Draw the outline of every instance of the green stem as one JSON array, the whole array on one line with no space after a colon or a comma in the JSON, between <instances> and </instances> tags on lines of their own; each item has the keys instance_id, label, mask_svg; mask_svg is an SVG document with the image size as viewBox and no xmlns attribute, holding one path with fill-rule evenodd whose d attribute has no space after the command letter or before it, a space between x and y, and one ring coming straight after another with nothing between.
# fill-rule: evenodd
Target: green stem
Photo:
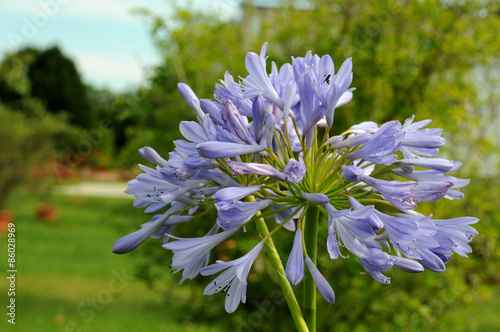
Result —
<instances>
[{"instance_id":1,"label":"green stem","mask_svg":"<svg viewBox=\"0 0 500 332\"><path fill-rule=\"evenodd\" d=\"M318 230L319 208L312 206L308 209L304 223L304 237L307 255L315 265L317 262L317 242ZM304 274L304 314L309 330L312 332L316 332L316 286L310 273L307 269Z\"/></svg>"},{"instance_id":2,"label":"green stem","mask_svg":"<svg viewBox=\"0 0 500 332\"><path fill-rule=\"evenodd\" d=\"M276 271L278 280L288 306L298 331L301 332L309 332L307 325L302 315L302 313L292 288L286 277L285 271L279 255L273 241L271 236L265 241L268 256L271 264ZM255 220L257 229L261 237L264 238L269 234L268 226L262 217ZM251 195L246 198L247 201L252 202L256 201L254 196ZM257 215L261 215L260 210Z\"/></svg>"}]
</instances>

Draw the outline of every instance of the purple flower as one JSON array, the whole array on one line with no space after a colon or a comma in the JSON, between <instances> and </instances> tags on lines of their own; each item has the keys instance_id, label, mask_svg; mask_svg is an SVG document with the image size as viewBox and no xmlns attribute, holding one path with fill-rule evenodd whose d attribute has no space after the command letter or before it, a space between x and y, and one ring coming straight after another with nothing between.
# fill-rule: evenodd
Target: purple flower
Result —
<instances>
[{"instance_id":1,"label":"purple flower","mask_svg":"<svg viewBox=\"0 0 500 332\"><path fill-rule=\"evenodd\" d=\"M360 167L354 165L348 166L342 165L341 168L343 172L344 177L349 181L355 183L362 181L364 176L364 170Z\"/></svg>"},{"instance_id":2,"label":"purple flower","mask_svg":"<svg viewBox=\"0 0 500 332\"><path fill-rule=\"evenodd\" d=\"M176 204L163 214L154 216L151 221L143 225L142 228L132 233L127 235L116 241L111 251L117 254L124 254L133 250L143 243L148 237L153 236L158 229L165 225L173 225L182 222L186 222L190 220L191 216L179 216L181 220L170 217L170 214L177 212L183 209L185 205L181 204Z\"/></svg>"},{"instance_id":3,"label":"purple flower","mask_svg":"<svg viewBox=\"0 0 500 332\"><path fill-rule=\"evenodd\" d=\"M369 253L369 258L365 259L359 257L359 260L365 269L374 279L384 284L389 284L391 279L380 272L382 271L386 271L392 267L390 256L386 253L378 249L372 249Z\"/></svg>"},{"instance_id":4,"label":"purple flower","mask_svg":"<svg viewBox=\"0 0 500 332\"><path fill-rule=\"evenodd\" d=\"M352 94L353 88L349 89L352 79L352 62L350 58L344 62L336 75L333 62L330 56L326 55L320 58L316 55L313 56L309 51L304 58L293 58L293 69L295 81L298 82L298 88L300 99L301 111L300 117L304 125L303 135L307 135L314 126L326 115L326 125L332 126L333 122L335 108L344 105L352 99Z\"/></svg>"},{"instance_id":5,"label":"purple flower","mask_svg":"<svg viewBox=\"0 0 500 332\"><path fill-rule=\"evenodd\" d=\"M371 248L369 252L369 258L367 259L360 258L359 260L367 272L376 280L384 284L389 284L391 279L380 272L389 270L393 266L399 269L408 273L416 273L424 271L423 266L419 263L413 260L401 257L395 256L390 255L384 252L377 248Z\"/></svg>"},{"instance_id":6,"label":"purple flower","mask_svg":"<svg viewBox=\"0 0 500 332\"><path fill-rule=\"evenodd\" d=\"M302 193L302 197L310 202L317 204L321 204L321 205L329 203L329 198L325 194L319 193L304 193L306 192Z\"/></svg>"},{"instance_id":7,"label":"purple flower","mask_svg":"<svg viewBox=\"0 0 500 332\"><path fill-rule=\"evenodd\" d=\"M401 251L407 256L419 260L421 264L427 268L436 272L441 272L446 269L443 260L433 252L433 249L439 248L440 244L435 237L437 229L435 225L430 218L418 214L414 215L410 214L400 214L396 217L387 215L380 212L376 212L384 223L388 235L391 242L396 249Z\"/></svg>"},{"instance_id":8,"label":"purple flower","mask_svg":"<svg viewBox=\"0 0 500 332\"><path fill-rule=\"evenodd\" d=\"M365 144L365 145L358 150L354 152L347 154L346 157L351 160L362 159L378 164L392 165L396 161L397 157L393 154L399 147L405 135L405 132L401 130L401 124L397 121L391 121L382 125L377 131Z\"/></svg>"},{"instance_id":9,"label":"purple flower","mask_svg":"<svg viewBox=\"0 0 500 332\"><path fill-rule=\"evenodd\" d=\"M265 146L270 149L274 150L273 146L274 140L274 132L276 128L276 117L272 114L268 114L265 119L265 123L264 132L261 139L260 144L260 145Z\"/></svg>"},{"instance_id":10,"label":"purple flower","mask_svg":"<svg viewBox=\"0 0 500 332\"><path fill-rule=\"evenodd\" d=\"M203 126L196 122L192 121L181 121L179 128L182 135L188 140L195 143L200 143L204 142L209 141L209 139L203 127Z\"/></svg>"},{"instance_id":11,"label":"purple flower","mask_svg":"<svg viewBox=\"0 0 500 332\"><path fill-rule=\"evenodd\" d=\"M405 272L410 273L416 273L423 272L424 268L421 264L414 260L408 259L401 257L395 256L391 256L393 260L393 265L398 269Z\"/></svg>"},{"instance_id":12,"label":"purple flower","mask_svg":"<svg viewBox=\"0 0 500 332\"><path fill-rule=\"evenodd\" d=\"M472 251L468 243L472 238L478 234L476 230L469 225L477 222L477 218L467 217L463 217L444 220L431 219L432 215L427 217L418 213L402 214L398 217L416 222L419 226L418 230L414 234L415 240L411 243L397 244L397 247L410 257L419 259L424 266L429 269L437 272L441 272L445 270L445 265L450 259L453 252L463 256Z\"/></svg>"},{"instance_id":13,"label":"purple flower","mask_svg":"<svg viewBox=\"0 0 500 332\"><path fill-rule=\"evenodd\" d=\"M453 183L444 181L442 182L418 182L411 190L413 197L414 201L425 202L431 202L436 201L444 197L447 193L450 187L452 187Z\"/></svg>"},{"instance_id":14,"label":"purple flower","mask_svg":"<svg viewBox=\"0 0 500 332\"><path fill-rule=\"evenodd\" d=\"M261 186L259 185L253 185L255 186L244 187L238 186L240 187L230 187L218 190L212 197L215 202L227 201L228 202L233 202L245 197L253 194L260 190Z\"/></svg>"},{"instance_id":15,"label":"purple flower","mask_svg":"<svg viewBox=\"0 0 500 332\"><path fill-rule=\"evenodd\" d=\"M112 248L115 253L125 253L134 249L149 237L161 240L165 248L173 251L172 268L175 272L182 271L181 283L200 274L207 275L222 272L205 289L204 294L210 295L222 290L227 291L225 310L232 313L246 299L247 275L265 242L260 242L245 256L230 262L218 261L208 267L211 249L238 232L246 236L263 229L264 216L272 216L277 223L272 230L258 234L273 249L271 237L283 228L296 233L285 270L286 278L295 286L303 279L305 262L319 292L330 304L336 300L333 289L304 250L304 228L309 231L310 220L304 219L305 209L316 209L328 218L325 237L327 250L331 259L357 257L366 272L379 282L387 284L391 281L384 273L394 267L410 274L425 270L444 271L453 253L465 256L472 251L468 243L478 232L470 226L478 219L466 217L447 220L437 219L413 211L419 202L432 202L444 198L452 199L464 197L458 189L468 184L468 180L445 175L458 169L462 163L434 157L445 142L441 129L425 128L431 120L413 122L414 115L403 123L391 121L379 126L374 122L366 121L346 129L336 128L340 135L331 137L327 127L333 127L335 109L352 100L354 88L350 88L353 78L351 58L347 58L335 74L335 66L330 55L319 56L309 52L279 67L272 61L269 75L266 61L266 43L259 54L249 52L244 60L249 75L238 82L227 72L215 86L214 99L199 99L189 86L180 82L178 86L181 96L197 115L197 121L181 121L179 129L184 138L174 141L175 147L167 161L149 146L138 150L144 159L154 164L154 168L138 165L144 171L129 183L126 193L135 195L134 206L151 213L166 208L154 216L137 231L118 240ZM188 222L216 206L217 220L203 238L178 238L172 235L175 225ZM400 211L387 214L374 209L387 202ZM404 181L393 181L394 175L402 177ZM273 266L278 270L283 269L273 260ZM260 211L268 207L268 211L261 216ZM195 226L205 227L203 221Z\"/></svg>"},{"instance_id":16,"label":"purple flower","mask_svg":"<svg viewBox=\"0 0 500 332\"><path fill-rule=\"evenodd\" d=\"M331 83L331 87L327 90L326 97L326 120L329 127L333 126L334 112L335 108L343 105L350 101L353 95L352 92L355 89L348 89L353 79L352 68L352 62L351 57L344 61L344 62L336 75L330 79ZM333 68L327 68L323 75L333 74ZM320 61L320 69L322 64L322 60L326 57L326 61L331 62L331 58L328 56L323 56ZM323 79L324 76L321 76L324 82L330 85L327 79ZM330 64L333 66L333 62Z\"/></svg>"},{"instance_id":17,"label":"purple flower","mask_svg":"<svg viewBox=\"0 0 500 332\"><path fill-rule=\"evenodd\" d=\"M412 158L410 159L406 159L398 160L398 166L404 170L411 173L413 170L413 166L421 167L430 169L442 172L447 172L454 168L454 163L446 159L440 158Z\"/></svg>"},{"instance_id":18,"label":"purple flower","mask_svg":"<svg viewBox=\"0 0 500 332\"><path fill-rule=\"evenodd\" d=\"M256 212L262 210L270 204L271 200L264 200L256 202L242 202L238 200L254 193L260 190L260 186L252 186L250 187L230 187L222 189L215 193L212 197L216 203L215 205L218 211L217 223L222 229L227 230L235 229L244 224L251 219Z\"/></svg>"},{"instance_id":19,"label":"purple flower","mask_svg":"<svg viewBox=\"0 0 500 332\"><path fill-rule=\"evenodd\" d=\"M378 128L378 124L372 121L365 121L361 123L360 124L354 125L350 128L350 132L354 134L369 133L373 133L377 131L379 127Z\"/></svg>"},{"instance_id":20,"label":"purple flower","mask_svg":"<svg viewBox=\"0 0 500 332\"><path fill-rule=\"evenodd\" d=\"M253 52L246 53L245 66L249 74L243 81L244 91L243 97L250 99L258 95L262 95L281 108L283 107L283 103L281 99L270 81L266 71L266 55L265 57L267 43L264 43L261 51L260 56Z\"/></svg>"},{"instance_id":21,"label":"purple flower","mask_svg":"<svg viewBox=\"0 0 500 332\"><path fill-rule=\"evenodd\" d=\"M195 155L198 156L199 154L196 148L197 143L190 142L185 140L177 140L175 141L174 142L175 146L175 150L174 151L170 153L170 159L172 159L172 155L177 155L174 157L178 157L181 161L181 165L177 166L171 163L170 164L175 167L181 167L187 157Z\"/></svg>"},{"instance_id":22,"label":"purple flower","mask_svg":"<svg viewBox=\"0 0 500 332\"><path fill-rule=\"evenodd\" d=\"M285 92L285 96L283 110L283 119L288 119L288 117L290 113L291 107L295 106L298 102L299 98L297 94L297 87L296 83L293 79L293 77L286 77L285 80L286 84L284 88ZM291 76L294 73L290 70L286 70ZM284 66L281 68L286 68L290 69L290 66Z\"/></svg>"},{"instance_id":23,"label":"purple flower","mask_svg":"<svg viewBox=\"0 0 500 332\"><path fill-rule=\"evenodd\" d=\"M263 151L265 147L258 145L248 145L235 143L214 141L210 141L202 143L196 145L196 148L201 156L213 159L233 157L245 154L253 153L257 153Z\"/></svg>"},{"instance_id":24,"label":"purple flower","mask_svg":"<svg viewBox=\"0 0 500 332\"><path fill-rule=\"evenodd\" d=\"M164 159L153 149L150 147L146 146L138 150L142 158L162 167L169 167L169 166L168 162Z\"/></svg>"},{"instance_id":25,"label":"purple flower","mask_svg":"<svg viewBox=\"0 0 500 332\"><path fill-rule=\"evenodd\" d=\"M261 142L263 134L267 115L266 114L266 105L267 107L266 101L262 96L258 96L253 100L252 107L252 116L253 120L250 125L250 129L253 133L256 142Z\"/></svg>"},{"instance_id":26,"label":"purple flower","mask_svg":"<svg viewBox=\"0 0 500 332\"><path fill-rule=\"evenodd\" d=\"M309 72L305 72L300 75L298 81L299 93L301 101L300 105L301 109L301 116L304 128L302 134L305 136L310 132L321 118L325 115L326 111L326 105L320 104L319 100L316 96L312 86L314 78L310 76L313 74Z\"/></svg>"},{"instance_id":27,"label":"purple flower","mask_svg":"<svg viewBox=\"0 0 500 332\"><path fill-rule=\"evenodd\" d=\"M226 71L224 76L224 80L220 80L222 84L216 84L215 86L214 95L215 99L221 103L223 103L229 100L236 106L242 115L247 116L251 116L251 104L250 100L243 98L243 94L241 85L235 82L232 76ZM202 107L203 110L203 104Z\"/></svg>"},{"instance_id":28,"label":"purple flower","mask_svg":"<svg viewBox=\"0 0 500 332\"><path fill-rule=\"evenodd\" d=\"M327 248L332 259L336 259L341 254L339 250L339 243L346 247L350 252L357 256L367 272L376 280L382 283L389 283L389 278L382 274L381 271L386 271L394 266L407 272L420 272L424 268L418 263L410 260L389 255L383 252L380 244L376 240L375 229L371 226L375 223L378 230L382 221L375 215L373 206L363 206L353 199L349 201L356 208L353 210L347 210L337 211L334 207L329 204L325 205L329 218L329 223L327 243ZM338 234L339 240L336 239Z\"/></svg>"},{"instance_id":29,"label":"purple flower","mask_svg":"<svg viewBox=\"0 0 500 332\"><path fill-rule=\"evenodd\" d=\"M164 248L171 250L174 254L172 259L171 268L178 271L183 270L184 269L180 283L181 285L185 279L192 279L197 276L202 268L208 264L210 252L213 248L236 233L236 230L228 231L216 234L218 227L213 227L204 237L198 238L174 238L178 240L163 245Z\"/></svg>"},{"instance_id":30,"label":"purple flower","mask_svg":"<svg viewBox=\"0 0 500 332\"><path fill-rule=\"evenodd\" d=\"M297 184L302 181L306 173L306 167L302 158L302 154L300 154L299 157L299 161L296 160L292 158L290 160L283 171L284 177L287 182L289 182Z\"/></svg>"},{"instance_id":31,"label":"purple flower","mask_svg":"<svg viewBox=\"0 0 500 332\"><path fill-rule=\"evenodd\" d=\"M233 173L233 176L248 174L255 174L276 179L281 181L285 181L285 175L271 166L266 164L254 163L245 163L230 161L226 161L229 167Z\"/></svg>"},{"instance_id":32,"label":"purple flower","mask_svg":"<svg viewBox=\"0 0 500 332\"><path fill-rule=\"evenodd\" d=\"M256 144L247 127L248 124L245 118L241 116L238 110L231 101L232 100L228 100L223 104L222 113L222 119L227 130L240 139L245 142L249 144Z\"/></svg>"},{"instance_id":33,"label":"purple flower","mask_svg":"<svg viewBox=\"0 0 500 332\"><path fill-rule=\"evenodd\" d=\"M368 142L369 140L373 135L369 133L359 133L361 134L351 135L347 138L348 139L342 140L342 136L334 136L335 139L331 139L324 144L331 144L333 149L339 149L347 147L351 147L364 144Z\"/></svg>"},{"instance_id":34,"label":"purple flower","mask_svg":"<svg viewBox=\"0 0 500 332\"><path fill-rule=\"evenodd\" d=\"M243 202L239 201L233 202L221 201L215 204L218 212L217 223L223 230L231 230L237 228L242 225L249 221L257 212L263 209L268 206L272 201L267 199L262 201L254 202Z\"/></svg>"},{"instance_id":35,"label":"purple flower","mask_svg":"<svg viewBox=\"0 0 500 332\"><path fill-rule=\"evenodd\" d=\"M348 250L359 258L369 258L369 248L381 248L379 243L374 240L376 235L372 227L365 221L370 217L374 210L373 206L365 206L352 210L344 210L338 211L329 203L324 205L328 215L328 229L327 248L331 258L336 259L340 255L339 246L339 242L336 238L337 234L341 244Z\"/></svg>"},{"instance_id":36,"label":"purple flower","mask_svg":"<svg viewBox=\"0 0 500 332\"><path fill-rule=\"evenodd\" d=\"M368 216L368 217L364 219L367 224L371 226L374 231L376 232L383 228L383 223L378 216L374 213L373 213ZM365 207L355 199L353 197L349 197L349 202L351 205L353 209L359 209L363 207Z\"/></svg>"},{"instance_id":37,"label":"purple flower","mask_svg":"<svg viewBox=\"0 0 500 332\"><path fill-rule=\"evenodd\" d=\"M296 159L291 158L289 162L286 166L283 172L278 171L272 166L266 164L254 163L244 163L232 161L226 161L229 167L233 173L233 176L248 174L255 174L276 179L282 181L298 184L302 180L306 172L305 164L302 159L301 162L294 160Z\"/></svg>"},{"instance_id":38,"label":"purple flower","mask_svg":"<svg viewBox=\"0 0 500 332\"><path fill-rule=\"evenodd\" d=\"M169 204L161 201L161 196L164 192L176 189L178 187L165 180L158 169L152 169L148 167L142 166L140 167L147 172L146 173L138 174L137 178L128 182L128 187L125 191L125 193L135 195L133 206L137 208L146 208L145 213L155 212Z\"/></svg>"},{"instance_id":39,"label":"purple flower","mask_svg":"<svg viewBox=\"0 0 500 332\"><path fill-rule=\"evenodd\" d=\"M406 120L401 129L402 131L406 132L406 134L399 149L406 158L415 158L416 154L426 156L433 156L439 152L439 147L443 146L446 142L441 136L442 132L442 129L421 129L429 124L432 120L425 120L413 123L414 115Z\"/></svg>"},{"instance_id":40,"label":"purple flower","mask_svg":"<svg viewBox=\"0 0 500 332\"><path fill-rule=\"evenodd\" d=\"M221 113L222 109L222 105L212 100L206 99L201 99L200 102L200 106L203 111L204 112L210 116L210 118L218 124L223 124L222 116Z\"/></svg>"},{"instance_id":41,"label":"purple flower","mask_svg":"<svg viewBox=\"0 0 500 332\"><path fill-rule=\"evenodd\" d=\"M292 284L292 285L296 285L302 280L304 272L304 260L302 242L302 233L300 229L296 229L294 240L290 255L285 269L287 278Z\"/></svg>"},{"instance_id":42,"label":"purple flower","mask_svg":"<svg viewBox=\"0 0 500 332\"><path fill-rule=\"evenodd\" d=\"M344 177L351 182L357 182L362 181L374 187L383 195L385 199L398 208L402 210L410 210L416 207L414 201L427 202L435 201L444 197L453 183L445 181L437 182L408 182L388 181L376 179L364 174L364 170L357 166L342 166Z\"/></svg>"},{"instance_id":43,"label":"purple flower","mask_svg":"<svg viewBox=\"0 0 500 332\"><path fill-rule=\"evenodd\" d=\"M113 252L117 254L124 254L129 252L135 249L141 244L163 224L169 216L164 216L163 218L159 218L154 222L147 224L139 230L127 235L116 241L112 249Z\"/></svg>"},{"instance_id":44,"label":"purple flower","mask_svg":"<svg viewBox=\"0 0 500 332\"><path fill-rule=\"evenodd\" d=\"M467 257L466 253L471 253L472 249L467 243L471 241L478 233L474 228L468 225L478 222L478 218L468 217L458 217L460 218L444 219L433 219L432 221L436 227L436 231L433 237L439 242L440 246L430 250L439 256L441 260L445 263L449 261L453 252L465 257Z\"/></svg>"},{"instance_id":45,"label":"purple flower","mask_svg":"<svg viewBox=\"0 0 500 332\"><path fill-rule=\"evenodd\" d=\"M335 301L335 295L333 290L328 282L317 268L309 257L305 257L305 262L309 270L318 290L323 298L328 302L333 304Z\"/></svg>"},{"instance_id":46,"label":"purple flower","mask_svg":"<svg viewBox=\"0 0 500 332\"><path fill-rule=\"evenodd\" d=\"M235 181L230 177L224 173L219 169L210 169L208 170L203 170L197 175L202 178L210 180L216 183L222 187L243 187L243 185Z\"/></svg>"},{"instance_id":47,"label":"purple flower","mask_svg":"<svg viewBox=\"0 0 500 332\"><path fill-rule=\"evenodd\" d=\"M183 186L175 186L164 190L159 197L163 203L168 204L188 192L198 188L203 187L211 181L203 179L198 180L187 180Z\"/></svg>"},{"instance_id":48,"label":"purple flower","mask_svg":"<svg viewBox=\"0 0 500 332\"><path fill-rule=\"evenodd\" d=\"M217 260L215 264L210 265L201 269L201 274L205 276L212 275L221 271L226 270L208 284L204 291L204 295L212 295L222 290L227 292L225 303L225 310L229 313L235 312L240 303L246 303L246 295L247 279L250 269L263 247L263 243L259 242L253 249L244 256L233 261L227 262Z\"/></svg>"},{"instance_id":49,"label":"purple flower","mask_svg":"<svg viewBox=\"0 0 500 332\"><path fill-rule=\"evenodd\" d=\"M302 207L300 206L294 206L296 207L292 207L289 209L284 211L278 212L273 215L276 222L276 223L280 224L289 218L291 214L295 212L297 208L298 209ZM295 224L294 219L298 219L301 211L297 212L292 218L293 219L288 220L284 227L290 231L295 231ZM272 205L271 208L274 211L284 207L282 206L276 205Z\"/></svg>"},{"instance_id":50,"label":"purple flower","mask_svg":"<svg viewBox=\"0 0 500 332\"><path fill-rule=\"evenodd\" d=\"M445 176L442 172L433 170L415 171L408 173L403 170L399 169L392 170L393 173L406 178L421 182L447 182L452 183L451 189L446 192L445 198L452 199L463 198L463 193L452 189L460 188L465 186L471 181L468 179L461 179L451 176ZM460 167L462 163L454 162L454 168L449 171L454 171Z\"/></svg>"},{"instance_id":51,"label":"purple flower","mask_svg":"<svg viewBox=\"0 0 500 332\"><path fill-rule=\"evenodd\" d=\"M178 89L182 97L189 106L191 106L197 117L200 121L203 120L204 114L200 107L200 102L196 95L189 86L183 83L178 83Z\"/></svg>"},{"instance_id":52,"label":"purple flower","mask_svg":"<svg viewBox=\"0 0 500 332\"><path fill-rule=\"evenodd\" d=\"M343 141L343 136L339 135L329 138L324 144L327 145L332 145L332 146ZM362 142L365 143L367 142ZM355 145L357 145L356 143Z\"/></svg>"},{"instance_id":53,"label":"purple flower","mask_svg":"<svg viewBox=\"0 0 500 332\"><path fill-rule=\"evenodd\" d=\"M414 189L412 189L418 185L414 182L403 182L379 180L363 174L364 172L360 167L352 165L353 166L342 167L345 178L354 182L362 181L376 188L386 200L396 207L402 210L410 210L415 208L417 204L413 201ZM429 188L424 185L414 191L419 198L430 199L430 195L435 195L438 190L445 190L441 186L434 188L436 191L429 192Z\"/></svg>"},{"instance_id":54,"label":"purple flower","mask_svg":"<svg viewBox=\"0 0 500 332\"><path fill-rule=\"evenodd\" d=\"M391 216L378 211L374 209L374 212L382 221L384 225L384 233L376 238L381 239L387 236L391 241L393 243L400 247L403 246L405 252L409 250L409 249L415 241L415 234L419 228L418 223L414 220L399 217L395 216Z\"/></svg>"}]
</instances>

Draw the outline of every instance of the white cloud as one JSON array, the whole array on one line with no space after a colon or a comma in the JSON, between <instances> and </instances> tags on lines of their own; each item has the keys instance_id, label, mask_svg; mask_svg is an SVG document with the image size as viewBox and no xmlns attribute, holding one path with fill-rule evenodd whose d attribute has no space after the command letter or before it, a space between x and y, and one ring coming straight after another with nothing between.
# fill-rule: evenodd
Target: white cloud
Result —
<instances>
[{"instance_id":1,"label":"white cloud","mask_svg":"<svg viewBox=\"0 0 500 332\"><path fill-rule=\"evenodd\" d=\"M123 89L129 87L136 87L144 82L143 71L140 65L132 59L127 59L124 57L117 59L104 57L100 55L88 53L80 53L73 55L75 62L80 72L82 73L84 81L89 82L96 83L101 87L113 87L113 89Z\"/></svg>"},{"instance_id":2,"label":"white cloud","mask_svg":"<svg viewBox=\"0 0 500 332\"><path fill-rule=\"evenodd\" d=\"M141 5L141 1L131 0L126 1L112 0L108 0L104 1L100 0L88 0L84 1L72 1L68 3L68 8L65 10L67 14L72 16L97 17L103 17L114 20L130 22L137 22L137 18L132 15L130 11L134 8L144 6L144 2Z\"/></svg>"}]
</instances>

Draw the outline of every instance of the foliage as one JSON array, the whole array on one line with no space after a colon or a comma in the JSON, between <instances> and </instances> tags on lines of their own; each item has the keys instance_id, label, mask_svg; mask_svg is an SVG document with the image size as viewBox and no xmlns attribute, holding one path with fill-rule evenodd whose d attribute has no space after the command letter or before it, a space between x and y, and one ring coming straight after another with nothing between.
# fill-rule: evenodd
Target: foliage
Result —
<instances>
[{"instance_id":1,"label":"foliage","mask_svg":"<svg viewBox=\"0 0 500 332\"><path fill-rule=\"evenodd\" d=\"M175 288L176 281L168 280L171 289L169 302L165 302L154 292L148 289L133 273L133 262L112 254L110 245L117 234L109 222L122 217L113 211L129 211L130 200L99 197L85 197L54 195L52 202L60 208L60 217L57 223L49 224L37 221L33 212L38 203L35 197L28 195L26 191L20 190L12 195L6 207L16 214L16 260L18 271L16 282L16 297L17 318L15 327L17 331L33 331L34 324L37 332L72 331L83 331L102 332L123 330L128 331L171 331L204 332L225 331L217 323L211 324L198 320L188 311L176 305L180 302L191 301L184 289ZM10 331L13 326L4 319L0 323L0 331ZM0 288L9 289L8 279L3 277L0 281ZM7 250L1 250L0 261L8 260ZM3 235L0 239L1 246L6 248L7 237ZM144 212L128 213L126 217L138 217Z\"/></svg>"},{"instance_id":2,"label":"foliage","mask_svg":"<svg viewBox=\"0 0 500 332\"><path fill-rule=\"evenodd\" d=\"M65 137L78 137L78 133L62 119L48 114L38 100L25 98L20 103L18 109L11 109L0 103L0 170L0 190L2 194L0 198L0 207L4 204L12 191L22 185L30 184L35 186L42 185L40 178L34 179L34 172L44 166L50 158L57 156L54 149L55 143Z\"/></svg>"},{"instance_id":3,"label":"foliage","mask_svg":"<svg viewBox=\"0 0 500 332\"><path fill-rule=\"evenodd\" d=\"M38 50L31 48L26 48L14 54L7 54L0 64L0 98L4 103L8 103L30 95L31 89L31 84L27 73L30 65L39 54Z\"/></svg>"},{"instance_id":4,"label":"foliage","mask_svg":"<svg viewBox=\"0 0 500 332\"><path fill-rule=\"evenodd\" d=\"M86 87L82 82L79 74L73 61L62 53L58 47L55 46L45 50L40 50L28 47L6 55L0 65L0 100L8 104L17 102L23 98L30 97L40 100L49 112L57 114L62 112L67 114L68 119L72 124L86 128L94 124L95 116L90 107Z\"/></svg>"},{"instance_id":5,"label":"foliage","mask_svg":"<svg viewBox=\"0 0 500 332\"><path fill-rule=\"evenodd\" d=\"M289 61L288 54L303 55L307 49L319 55L330 54L338 65L345 58L352 57L356 74L353 84L356 88L354 100L339 111L336 121L338 128L368 120L383 122L393 119L404 119L415 113L417 119L433 118L436 127L444 128L450 146L461 147L452 154L463 160L473 156L464 167L465 175L476 169L488 159L488 169L482 166L483 174L497 174L495 165L499 161L490 157L493 151L499 153L498 145L494 144L498 137L492 130L490 124L500 120L494 111L498 106L498 72L493 70L499 62L500 35L495 32L500 29L499 4L491 1L482 2L472 1L453 2L429 1L312 1L309 9L296 10L292 2L284 1L285 6L280 9L244 7L242 22L222 21L213 15L194 12L178 8L175 16L167 21L153 13L143 10L138 11L150 25L153 39L165 57L165 62L157 68L151 80L150 96L143 94L145 105L138 104L137 112L161 120L167 113L171 124L186 119L190 108L179 101L176 82L188 83L199 96L206 97L213 94L213 82L221 78L228 67L235 78L244 74L243 59L246 52L259 50L263 42L269 42L268 54L278 65ZM157 125L143 127L139 134L152 138L160 136L151 134L159 129L176 131L163 121L152 121ZM155 105L148 105L151 96Z\"/></svg>"},{"instance_id":6,"label":"foliage","mask_svg":"<svg viewBox=\"0 0 500 332\"><path fill-rule=\"evenodd\" d=\"M52 119L57 119L59 126L66 126L68 130L65 135L59 135L54 142L61 166L72 167L82 166L87 164L104 167L111 165L114 161L113 156L115 149L115 133L113 129L120 129L120 122L115 119L116 110L114 106L117 96L106 90L100 90L83 84L73 61L61 52L57 46L44 50L28 47L6 55L0 64L0 101L10 109L22 112L28 117L32 117L34 113L50 113Z\"/></svg>"},{"instance_id":7,"label":"foliage","mask_svg":"<svg viewBox=\"0 0 500 332\"><path fill-rule=\"evenodd\" d=\"M461 147L452 154L460 160L469 159L464 169L469 173L477 169L491 151L495 138L483 134L491 122L500 120L491 110L498 106L498 91L493 88L498 82L477 70L478 68L493 69L499 60L500 35L495 32L500 29L499 4L494 1L360 1L354 1L312 1L314 9L297 11L292 6L272 12L271 19L265 21L257 39L272 41L269 52L275 54L299 54L309 49L318 54L335 54L334 62L352 56L356 74L353 85L357 88L354 99L338 116L338 126L343 129L347 123L357 123L368 120L383 122L398 118L403 119L415 113L417 119L433 118L435 127L443 128L453 147ZM472 160L468 158L472 153L476 157ZM275 43L277 50L271 49ZM494 150L499 153L498 145ZM291 14L296 19L290 20Z\"/></svg>"},{"instance_id":8,"label":"foliage","mask_svg":"<svg viewBox=\"0 0 500 332\"><path fill-rule=\"evenodd\" d=\"M68 113L70 123L86 128L90 127L94 121L94 114L91 113L85 87L81 80L80 76L72 60L62 54L58 47L52 47L39 53L39 54L29 66L28 75L31 85L31 95L45 103L47 110L54 113L62 112L63 111Z\"/></svg>"},{"instance_id":9,"label":"foliage","mask_svg":"<svg viewBox=\"0 0 500 332\"><path fill-rule=\"evenodd\" d=\"M498 174L498 147L492 124L500 120L494 110L498 105L498 92L493 88L499 76L487 75L497 62L500 47L498 3L469 1L357 1L312 1L313 5L305 10L296 10L289 2L284 8L267 10L245 7L242 23L222 21L213 16L178 9L175 18L168 23L151 12L141 11L151 26L153 39L165 55L165 62L157 68L151 80L151 87L141 89L134 104L123 117L131 124L126 136L130 138L126 154L144 145L154 145L161 154L172 149L171 139L179 137L176 126L179 121L193 119L188 106L178 96L176 83L181 81L189 84L201 99L213 94L213 82L222 76L225 68L230 68L234 78L243 75L242 60L247 50L258 51L264 41L269 41L268 52L278 65L288 60L283 54L303 55L309 49L320 55L332 53L337 64L352 55L356 74L353 84L357 88L353 101L339 110L335 120L339 127L367 120L382 122L391 119L403 119L415 113L417 119L435 118L435 127L443 127L450 146L461 147L453 153L466 162L462 171L463 177ZM445 218L458 215L472 215L480 218L478 242L472 244L474 252L469 260L456 260L448 265L448 271L440 274L405 275L395 272L390 286L381 285L357 273L363 270L360 265L349 260L333 262L322 256L318 264L339 295L334 306L319 303L318 330L337 330L371 331L375 325L381 331L397 330L416 331L429 329L446 330L461 325L460 319L448 320L446 327L441 324L441 316L457 305L468 306L489 296L489 284L498 282L496 275L500 254L494 247L498 236L494 222L499 216L493 204L500 196L497 183L488 183L487 178L484 183L472 185L467 191L465 200L451 202L451 207L429 205L429 210L421 212L438 211L434 218ZM260 300L268 299L277 286L269 282L258 282L269 278L264 267L254 278L258 283L250 283L248 303L241 312L229 317L221 310L210 314L223 314L232 326L249 326L261 331L289 328L284 301L271 301L273 310L272 320L261 311ZM161 285L168 259L164 252L152 249L148 245L138 249L145 261L140 266L141 275L154 287ZM267 318L257 328L246 319L259 312ZM279 236L275 241L284 261L291 248L282 248ZM260 24L257 28L249 25L257 14ZM199 308L211 308L209 298ZM484 170L480 175L472 172L480 167ZM239 257L237 252L230 251L230 258ZM192 285L200 293L196 279ZM482 166L486 159L491 167Z\"/></svg>"}]
</instances>

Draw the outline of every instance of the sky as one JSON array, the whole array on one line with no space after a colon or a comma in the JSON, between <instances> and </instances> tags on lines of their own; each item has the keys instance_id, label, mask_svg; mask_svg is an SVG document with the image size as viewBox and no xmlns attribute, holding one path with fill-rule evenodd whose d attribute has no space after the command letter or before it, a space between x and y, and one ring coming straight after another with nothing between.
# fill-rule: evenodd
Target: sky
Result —
<instances>
[{"instance_id":1,"label":"sky","mask_svg":"<svg viewBox=\"0 0 500 332\"><path fill-rule=\"evenodd\" d=\"M172 14L171 1L157 0L142 1L138 0L1 0L0 5L0 59L8 52L14 52L24 46L33 46L44 49L56 45L75 62L84 82L98 88L106 88L116 92L130 91L146 83L148 69L160 62L160 54L155 48L149 34L149 29L143 19L131 13L134 8L147 8L166 17ZM178 5L201 10L219 11L228 16L237 15L240 9L239 0L177 0Z\"/></svg>"}]
</instances>

